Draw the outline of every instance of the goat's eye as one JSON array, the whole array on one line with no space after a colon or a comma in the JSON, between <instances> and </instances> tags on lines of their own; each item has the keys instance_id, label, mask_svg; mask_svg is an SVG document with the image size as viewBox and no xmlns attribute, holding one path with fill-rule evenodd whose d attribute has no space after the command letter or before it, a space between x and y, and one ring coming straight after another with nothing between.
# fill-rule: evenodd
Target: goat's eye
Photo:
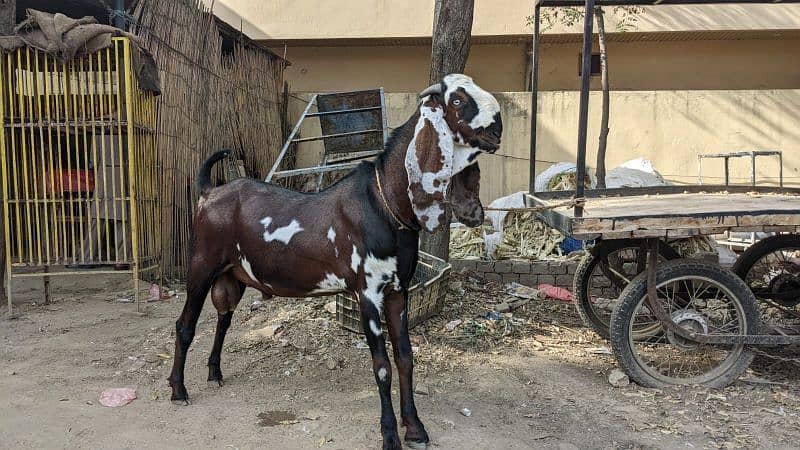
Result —
<instances>
[{"instance_id":1,"label":"goat's eye","mask_svg":"<svg viewBox=\"0 0 800 450\"><path fill-rule=\"evenodd\" d=\"M460 106L462 104L462 100L458 99L453 99L451 103L455 106Z\"/></svg>"}]
</instances>

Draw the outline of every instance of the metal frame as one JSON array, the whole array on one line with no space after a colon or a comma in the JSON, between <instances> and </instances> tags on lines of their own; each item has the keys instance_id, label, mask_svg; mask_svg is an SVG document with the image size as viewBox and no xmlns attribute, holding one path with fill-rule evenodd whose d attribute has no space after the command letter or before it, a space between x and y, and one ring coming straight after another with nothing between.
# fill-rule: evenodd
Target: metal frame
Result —
<instances>
[{"instance_id":1,"label":"metal frame","mask_svg":"<svg viewBox=\"0 0 800 450\"><path fill-rule=\"evenodd\" d=\"M319 94L313 94L291 132L287 138L273 166L265 179L267 183L283 178L301 175L314 174L320 174L320 183L324 173L350 169L356 167L362 160L377 155L384 149L346 153L339 153L340 157L334 157L326 152L320 165L306 168L284 170L280 170L288 151L292 145L296 145L300 143L375 133L382 133L384 146L388 139L388 127L386 113L385 93L383 87L374 90L360 91L350 91ZM378 128L348 132L300 138L297 136L306 118L325 117L365 112L380 110L382 127ZM330 111L319 111L318 96L346 95L379 90L380 106L375 106L354 108ZM312 108L316 108L318 111L312 112Z\"/></svg>"},{"instance_id":2,"label":"metal frame","mask_svg":"<svg viewBox=\"0 0 800 450\"><path fill-rule=\"evenodd\" d=\"M13 307L13 279L18 278L41 277L44 283L45 303L49 301L49 277L114 273L131 275L137 307L141 306L138 286L140 273L157 270L160 259L160 226L158 157L155 143L156 111L155 94L138 89L133 67L131 42L126 38L113 38L111 46L79 60L62 63L55 58L31 47L23 47L0 57L0 89L3 99L0 111L0 164L7 280L7 306L10 313ZM64 269L63 265L76 264L112 265L117 263L129 264L129 270ZM103 199L97 195L97 186L89 188L88 172L103 180ZM110 249L116 237L122 239L122 255ZM89 235L93 220L98 232L93 238ZM75 181L72 174L85 174L86 179ZM106 151L113 156L98 156ZM84 259L87 248L90 256Z\"/></svg>"},{"instance_id":3,"label":"metal frame","mask_svg":"<svg viewBox=\"0 0 800 450\"><path fill-rule=\"evenodd\" d=\"M594 6L643 5L666 5L731 4L754 3L764 4L785 3L800 3L800 0L741 0L737 1L715 0L537 0L534 7L534 30L532 40L532 100L530 154L529 198L535 202L538 195L535 191L538 102L538 86L541 7L585 7L584 16L581 84L578 126L578 144L576 160L576 176L577 181L574 197L578 199L600 195L639 195L647 190L639 188L608 189L601 191L585 191L583 180L586 172L586 145L589 101L591 57L594 15ZM648 260L646 269L648 286L648 305L665 327L683 338L701 343L744 343L752 345L768 345L800 343L800 335L792 336L754 335L732 336L717 336L693 333L677 325L656 300L656 272L658 263L657 252L658 238L648 238L643 241L648 246ZM550 223L563 230L568 231L571 225L571 219L548 209L542 216ZM572 221L583 217L583 205L576 202ZM656 191L664 191L661 187ZM553 197L558 195L547 195Z\"/></svg>"},{"instance_id":4,"label":"metal frame","mask_svg":"<svg viewBox=\"0 0 800 450\"><path fill-rule=\"evenodd\" d=\"M779 186L783 187L782 151L774 150L769 150L765 151L750 151L723 153L707 154L698 155L698 183L702 185L702 163L703 159L724 159L725 173L725 186L730 185L729 168L729 163L731 158L749 157L751 161L751 186L756 186L756 158L760 156L778 156L779 166Z\"/></svg>"}]
</instances>

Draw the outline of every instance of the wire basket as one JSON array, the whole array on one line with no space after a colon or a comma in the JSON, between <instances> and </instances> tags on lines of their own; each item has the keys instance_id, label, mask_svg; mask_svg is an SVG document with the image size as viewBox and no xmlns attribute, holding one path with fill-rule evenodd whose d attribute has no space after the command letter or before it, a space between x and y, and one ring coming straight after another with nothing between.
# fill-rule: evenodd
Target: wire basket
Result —
<instances>
[{"instance_id":1,"label":"wire basket","mask_svg":"<svg viewBox=\"0 0 800 450\"><path fill-rule=\"evenodd\" d=\"M416 326L441 311L443 307L447 288L446 284L452 267L449 263L432 255L419 251L419 259L416 270L409 289L407 312L409 328ZM349 294L336 294L336 320L344 328L351 331L361 333L363 329L361 323L361 315L358 301ZM381 313L382 330L386 331L385 319Z\"/></svg>"}]
</instances>

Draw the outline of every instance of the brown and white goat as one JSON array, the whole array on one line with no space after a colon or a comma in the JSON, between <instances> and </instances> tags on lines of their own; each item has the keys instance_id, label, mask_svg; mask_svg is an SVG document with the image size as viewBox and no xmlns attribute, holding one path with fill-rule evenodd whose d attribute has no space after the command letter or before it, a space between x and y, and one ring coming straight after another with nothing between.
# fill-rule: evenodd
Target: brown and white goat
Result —
<instances>
[{"instance_id":1,"label":"brown and white goat","mask_svg":"<svg viewBox=\"0 0 800 450\"><path fill-rule=\"evenodd\" d=\"M194 222L193 246L187 277L187 301L177 322L174 365L169 379L173 401L189 404L184 381L184 365L202 307L209 290L218 314L217 332L208 362L210 383L223 384L220 362L221 347L233 313L247 286L260 290L265 296L309 297L348 291L359 300L364 331L372 356L374 374L381 402L381 426L384 448L401 448L390 396L391 368L380 324L380 313L385 314L399 377L401 414L408 445L426 445L429 439L414 405L412 382L413 365L406 312L407 291L417 265L419 230L433 231L448 225L445 210L448 204L456 218L469 226L481 225L484 211L478 198L480 172L475 159L482 152L496 152L500 143L502 128L498 101L463 74L452 74L420 93L423 100L417 112L393 133L383 153L373 162L364 162L332 187L315 194L298 193L251 179L240 179L216 188L210 183L211 166L228 154L224 151L211 156L202 166L197 177L202 197Z\"/></svg>"}]
</instances>

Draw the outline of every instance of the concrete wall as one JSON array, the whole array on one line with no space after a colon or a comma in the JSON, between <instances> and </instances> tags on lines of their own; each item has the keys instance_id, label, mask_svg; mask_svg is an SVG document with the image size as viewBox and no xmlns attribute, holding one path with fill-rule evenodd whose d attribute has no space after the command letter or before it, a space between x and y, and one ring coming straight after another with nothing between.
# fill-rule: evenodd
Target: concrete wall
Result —
<instances>
[{"instance_id":1,"label":"concrete wall","mask_svg":"<svg viewBox=\"0 0 800 450\"><path fill-rule=\"evenodd\" d=\"M317 92L368 89L382 86L388 92L412 92L424 88L427 84L430 67L430 45L412 46L365 46L343 47L292 47L287 49L286 56L293 64L286 69L284 76L293 91L302 92ZM526 49L521 45L473 45L465 72L475 77L487 89L499 91L521 91L525 89ZM272 49L282 55L283 49Z\"/></svg>"},{"instance_id":2,"label":"concrete wall","mask_svg":"<svg viewBox=\"0 0 800 450\"><path fill-rule=\"evenodd\" d=\"M309 39L430 37L433 23L434 0L261 0L203 0L209 7L213 2L215 14L235 27L240 28L253 39L288 40ZM707 30L775 30L800 28L800 5L709 5L703 6L662 6L647 8L640 16L636 30L646 32ZM472 36L527 35L531 29L526 22L526 17L532 14L532 0L476 0ZM581 24L568 27L557 25L545 31L551 34L580 32ZM617 21L612 11L607 11L608 30L613 30Z\"/></svg>"},{"instance_id":3,"label":"concrete wall","mask_svg":"<svg viewBox=\"0 0 800 450\"><path fill-rule=\"evenodd\" d=\"M800 88L800 64L789 55L800 55L800 39L739 39L729 40L609 42L610 78L613 90L758 89L777 89ZM430 44L394 46L302 46L285 48L286 57L293 63L284 73L293 91L317 92L372 88L381 85L389 92L412 92L426 86L430 62ZM527 89L528 44L524 42L512 44L473 44L466 71L487 89L494 91L522 91ZM540 77L540 90L578 90L580 83L578 65L581 43L543 44ZM284 48L273 48L279 54L284 54ZM599 79L593 79L594 86L598 87Z\"/></svg>"},{"instance_id":4,"label":"concrete wall","mask_svg":"<svg viewBox=\"0 0 800 450\"><path fill-rule=\"evenodd\" d=\"M800 187L800 89L790 90L728 91L633 91L612 93L607 166L612 168L627 160L642 156L652 160L659 171L668 179L676 183L697 183L698 154L765 149L783 150L784 174L788 185ZM482 181L481 195L484 201L527 189L529 168L530 94L525 92L496 93L503 108L504 135L502 147L496 155L481 155ZM539 148L537 159L544 161L537 164L537 171L544 170L552 162L575 161L577 139L578 93L573 91L542 92L539 102ZM417 106L416 94L411 93L387 94L389 127L394 127L405 122ZM591 94L588 163L594 167L599 119L599 92ZM763 182L777 182L778 164L772 158L758 161L758 178ZM703 165L708 182L720 182L724 171L721 162L710 161ZM732 175L737 182L749 180L749 162L741 159L732 163ZM319 144L307 144L300 149L301 165L318 160ZM292 117L297 117L303 104L295 99L290 105ZM304 136L320 135L311 122L303 131Z\"/></svg>"}]
</instances>

